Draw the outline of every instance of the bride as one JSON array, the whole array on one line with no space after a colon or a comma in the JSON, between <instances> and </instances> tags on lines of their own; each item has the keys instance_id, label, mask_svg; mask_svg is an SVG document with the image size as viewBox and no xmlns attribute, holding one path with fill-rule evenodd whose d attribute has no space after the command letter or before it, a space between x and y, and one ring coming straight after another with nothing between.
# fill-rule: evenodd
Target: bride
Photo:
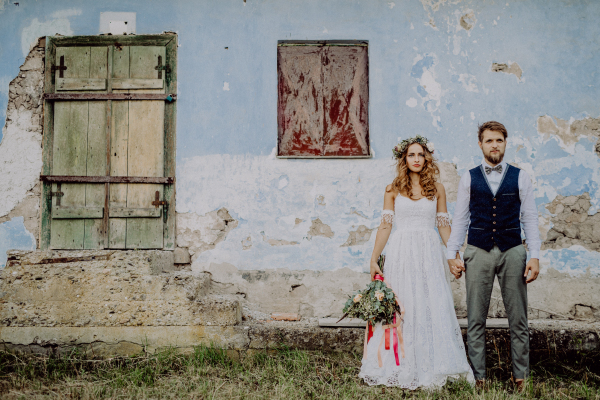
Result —
<instances>
[{"instance_id":1,"label":"bride","mask_svg":"<svg viewBox=\"0 0 600 400\"><path fill-rule=\"evenodd\" d=\"M433 389L441 387L449 380L464 378L470 383L474 383L473 373L467 361L461 333L455 313L446 258L435 229L436 225L445 246L451 234L444 186L436 180L439 170L433 158L433 147L425 138L418 136L404 140L394 148L394 155L397 160L397 175L392 184L387 186L384 197L384 208L371 259L370 267L371 279L377 274L383 275L376 262L388 242L384 267L385 280L390 285L405 308L404 321L401 325L405 349L405 355L397 365L393 350L381 350L382 366L379 365L377 353L384 331L380 324L376 325L363 360L359 376L369 385L396 386L413 390L418 388Z\"/></svg>"}]
</instances>

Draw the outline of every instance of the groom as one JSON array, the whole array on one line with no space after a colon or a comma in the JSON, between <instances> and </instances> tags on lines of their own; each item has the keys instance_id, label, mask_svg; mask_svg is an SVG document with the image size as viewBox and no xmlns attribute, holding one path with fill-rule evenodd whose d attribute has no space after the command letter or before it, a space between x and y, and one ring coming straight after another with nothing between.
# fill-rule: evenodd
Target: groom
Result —
<instances>
[{"instance_id":1,"label":"groom","mask_svg":"<svg viewBox=\"0 0 600 400\"><path fill-rule=\"evenodd\" d=\"M529 335L527 313L527 284L535 280L539 273L539 255L541 244L538 227L538 217L531 180L526 172L503 161L506 145L507 130L500 122L490 121L478 126L479 146L483 153L484 161L460 179L451 235L447 245L447 254L450 270L458 280L464 270L466 277L468 328L467 332L468 354L478 386L484 385L486 376L485 328L494 279L498 277L510 327L513 374L517 387L522 388L524 378L529 375ZM521 223L522 223L531 257L526 264L527 254L521 240ZM462 262L458 252L464 241L468 229L468 240Z\"/></svg>"}]
</instances>

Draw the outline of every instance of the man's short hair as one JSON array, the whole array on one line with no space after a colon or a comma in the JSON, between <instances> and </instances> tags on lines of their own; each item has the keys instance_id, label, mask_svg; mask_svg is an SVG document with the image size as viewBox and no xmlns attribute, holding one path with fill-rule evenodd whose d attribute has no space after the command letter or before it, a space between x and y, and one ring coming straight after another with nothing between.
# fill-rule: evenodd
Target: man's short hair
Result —
<instances>
[{"instance_id":1,"label":"man's short hair","mask_svg":"<svg viewBox=\"0 0 600 400\"><path fill-rule=\"evenodd\" d=\"M498 122L494 121L488 121L478 126L478 138L479 142L482 142L483 136L483 132L486 130L494 131L502 133L505 139L507 138L507 131L504 125Z\"/></svg>"}]
</instances>

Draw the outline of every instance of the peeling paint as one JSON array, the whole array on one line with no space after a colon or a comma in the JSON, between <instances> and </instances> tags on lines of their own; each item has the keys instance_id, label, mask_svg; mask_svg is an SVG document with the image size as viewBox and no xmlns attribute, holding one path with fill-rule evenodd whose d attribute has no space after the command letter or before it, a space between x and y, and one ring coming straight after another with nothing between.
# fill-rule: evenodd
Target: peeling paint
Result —
<instances>
[{"instance_id":1,"label":"peeling paint","mask_svg":"<svg viewBox=\"0 0 600 400\"><path fill-rule=\"evenodd\" d=\"M309 239L316 236L321 236L331 238L334 236L334 233L329 225L325 224L318 218L317 218L312 221L312 225L307 233Z\"/></svg>"},{"instance_id":2,"label":"peeling paint","mask_svg":"<svg viewBox=\"0 0 600 400\"><path fill-rule=\"evenodd\" d=\"M36 238L25 228L23 217L16 217L6 222L0 222L0 269L5 266L7 259L7 251L15 249L22 250L34 250L36 247Z\"/></svg>"},{"instance_id":3,"label":"peeling paint","mask_svg":"<svg viewBox=\"0 0 600 400\"><path fill-rule=\"evenodd\" d=\"M494 72L502 72L507 74L511 74L515 75L518 79L520 82L521 80L522 74L522 70L518 64L516 62L512 63L509 62L508 64L504 63L492 63L491 70Z\"/></svg>"},{"instance_id":4,"label":"peeling paint","mask_svg":"<svg viewBox=\"0 0 600 400\"><path fill-rule=\"evenodd\" d=\"M537 126L538 133L544 136L544 140L547 140L551 137L557 137L562 143L562 148L573 148L573 145L578 142L581 137L586 137L596 141L600 139L600 118L586 118L579 120L572 119L567 121L559 118L554 119L547 115L538 117Z\"/></svg>"},{"instance_id":5,"label":"peeling paint","mask_svg":"<svg viewBox=\"0 0 600 400\"><path fill-rule=\"evenodd\" d=\"M368 242L374 229L368 229L365 225L361 225L355 230L349 232L349 236L345 243L340 246L345 247L351 246L362 245Z\"/></svg>"},{"instance_id":6,"label":"peeling paint","mask_svg":"<svg viewBox=\"0 0 600 400\"><path fill-rule=\"evenodd\" d=\"M476 24L477 20L475 17L473 10L468 10L465 14L460 17L460 26L464 29L468 31L472 29L475 24Z\"/></svg>"},{"instance_id":7,"label":"peeling paint","mask_svg":"<svg viewBox=\"0 0 600 400\"><path fill-rule=\"evenodd\" d=\"M29 53L20 69L19 75L9 83L9 99L6 115L6 121L0 146L0 187L2 191L2 201L0 201L0 223L7 221L19 216L23 217L26 230L38 238L39 224L39 199L40 193L39 176L42 165L42 106L41 95L43 87L43 65L44 49L39 44Z\"/></svg>"},{"instance_id":8,"label":"peeling paint","mask_svg":"<svg viewBox=\"0 0 600 400\"><path fill-rule=\"evenodd\" d=\"M280 246L297 245L300 243L296 241L289 241L281 239L271 239L267 237L264 233L265 232L261 232L262 238L263 236L263 241L266 242L272 246Z\"/></svg>"},{"instance_id":9,"label":"peeling paint","mask_svg":"<svg viewBox=\"0 0 600 400\"><path fill-rule=\"evenodd\" d=\"M238 221L233 219L226 208L222 208L218 210L210 212L202 216L194 213L181 213L177 214L177 245L180 247L187 247L194 259L201 253L215 248L217 244L225 240L229 232L238 226Z\"/></svg>"}]
</instances>

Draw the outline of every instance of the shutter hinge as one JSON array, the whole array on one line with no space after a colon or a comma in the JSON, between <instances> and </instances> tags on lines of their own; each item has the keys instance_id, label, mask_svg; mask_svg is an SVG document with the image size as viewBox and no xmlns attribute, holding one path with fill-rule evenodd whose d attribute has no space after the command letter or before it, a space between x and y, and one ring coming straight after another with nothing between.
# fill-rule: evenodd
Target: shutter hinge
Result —
<instances>
[{"instance_id":1,"label":"shutter hinge","mask_svg":"<svg viewBox=\"0 0 600 400\"><path fill-rule=\"evenodd\" d=\"M171 72L171 68L170 67L168 64L162 65L162 56L158 56L158 65L154 67L156 68L154 69L158 71L158 79L162 79L162 73L163 69L166 73L170 73Z\"/></svg>"},{"instance_id":2,"label":"shutter hinge","mask_svg":"<svg viewBox=\"0 0 600 400\"><path fill-rule=\"evenodd\" d=\"M64 73L63 71L67 70L67 68L64 64L64 56L60 56L60 65L53 65L51 66L51 70L52 72L59 71L59 76L60 78L64 78Z\"/></svg>"},{"instance_id":3,"label":"shutter hinge","mask_svg":"<svg viewBox=\"0 0 600 400\"><path fill-rule=\"evenodd\" d=\"M56 206L61 206L61 197L65 196L64 195L64 194L61 190L61 183L57 183L57 192L54 192L50 191L48 195L50 199L53 197L57 197Z\"/></svg>"}]
</instances>

